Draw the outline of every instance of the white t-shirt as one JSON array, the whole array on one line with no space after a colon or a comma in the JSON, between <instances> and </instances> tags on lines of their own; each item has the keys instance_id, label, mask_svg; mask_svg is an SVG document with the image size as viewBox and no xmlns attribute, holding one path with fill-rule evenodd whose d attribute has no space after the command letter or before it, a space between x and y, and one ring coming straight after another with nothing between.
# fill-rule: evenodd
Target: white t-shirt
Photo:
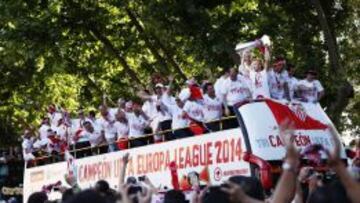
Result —
<instances>
[{"instance_id":1,"label":"white t-shirt","mask_svg":"<svg viewBox=\"0 0 360 203\"><path fill-rule=\"evenodd\" d=\"M42 124L39 129L40 138L41 140L45 140L49 139L47 137L48 132L47 132L50 128L50 126L46 124Z\"/></svg>"},{"instance_id":2,"label":"white t-shirt","mask_svg":"<svg viewBox=\"0 0 360 203\"><path fill-rule=\"evenodd\" d=\"M63 123L62 125L58 126L54 129L56 132L56 134L60 136L60 139L65 141L66 139L67 141L67 134L66 136L67 130L67 125L66 127Z\"/></svg>"},{"instance_id":3,"label":"white t-shirt","mask_svg":"<svg viewBox=\"0 0 360 203\"><path fill-rule=\"evenodd\" d=\"M88 131L85 130L84 133L84 137L88 138L89 142L92 147L97 146L101 144L103 140L101 130L99 128L95 128L94 126L94 131L92 133Z\"/></svg>"},{"instance_id":4,"label":"white t-shirt","mask_svg":"<svg viewBox=\"0 0 360 203\"><path fill-rule=\"evenodd\" d=\"M150 120L153 120L157 115L156 102L157 101L152 99L150 100L145 101L142 107L142 109L147 116L148 116Z\"/></svg>"},{"instance_id":5,"label":"white t-shirt","mask_svg":"<svg viewBox=\"0 0 360 203\"><path fill-rule=\"evenodd\" d=\"M299 81L297 78L293 77L289 77L287 82L288 84L289 91L290 97L291 100L295 99L295 91L297 91L297 89Z\"/></svg>"},{"instance_id":6,"label":"white t-shirt","mask_svg":"<svg viewBox=\"0 0 360 203\"><path fill-rule=\"evenodd\" d=\"M114 124L117 131L117 135L118 139L121 138L127 138L129 133L129 129L128 124L123 123L118 121L116 121L115 124Z\"/></svg>"},{"instance_id":7,"label":"white t-shirt","mask_svg":"<svg viewBox=\"0 0 360 203\"><path fill-rule=\"evenodd\" d=\"M239 72L242 77L242 79L246 82L249 87L251 87L251 83L250 72L254 70L252 69L251 65L244 64L240 64L239 67Z\"/></svg>"},{"instance_id":8,"label":"white t-shirt","mask_svg":"<svg viewBox=\"0 0 360 203\"><path fill-rule=\"evenodd\" d=\"M27 153L32 153L33 151L33 141L30 137L30 139L24 138L24 139L22 143L23 155L25 155Z\"/></svg>"},{"instance_id":9,"label":"white t-shirt","mask_svg":"<svg viewBox=\"0 0 360 203\"><path fill-rule=\"evenodd\" d=\"M270 94L271 98L272 98L280 100L287 98L285 96L285 89L284 89L287 79L288 81L288 76L287 71L284 71L280 73L278 73L272 70L271 70L269 71L268 72L268 78Z\"/></svg>"},{"instance_id":10,"label":"white t-shirt","mask_svg":"<svg viewBox=\"0 0 360 203\"><path fill-rule=\"evenodd\" d=\"M47 152L50 153L54 151L56 152L60 152L61 151L60 144L59 142L52 142L51 139L48 139L47 148Z\"/></svg>"},{"instance_id":11,"label":"white t-shirt","mask_svg":"<svg viewBox=\"0 0 360 203\"><path fill-rule=\"evenodd\" d=\"M30 137L30 139L27 139L25 138L22 143L23 155L25 161L27 161L35 159L35 156L32 154L33 150L33 141Z\"/></svg>"},{"instance_id":12,"label":"white t-shirt","mask_svg":"<svg viewBox=\"0 0 360 203\"><path fill-rule=\"evenodd\" d=\"M183 110L189 117L195 120L200 122L204 122L204 106L198 102L187 100L184 105Z\"/></svg>"},{"instance_id":13,"label":"white t-shirt","mask_svg":"<svg viewBox=\"0 0 360 203\"><path fill-rule=\"evenodd\" d=\"M87 118L83 119L75 118L76 119L71 119L71 139L69 140L73 141L73 139L76 133L79 133L79 139L75 142L81 143L79 142L84 142L89 141L89 138L85 135L84 134L84 128L83 126L84 122L89 121L93 126L94 127L98 125L91 120ZM78 132L81 131L80 133Z\"/></svg>"},{"instance_id":14,"label":"white t-shirt","mask_svg":"<svg viewBox=\"0 0 360 203\"><path fill-rule=\"evenodd\" d=\"M251 65L252 64L248 65L245 63L241 64L240 64L238 69L239 73L245 77L249 77L250 71L252 71Z\"/></svg>"},{"instance_id":15,"label":"white t-shirt","mask_svg":"<svg viewBox=\"0 0 360 203\"><path fill-rule=\"evenodd\" d=\"M134 114L131 115L130 114L128 118L129 130L129 137L141 137L143 134L144 136L144 130L148 123L144 118L145 117L141 116L142 115L137 116Z\"/></svg>"},{"instance_id":16,"label":"white t-shirt","mask_svg":"<svg viewBox=\"0 0 360 203\"><path fill-rule=\"evenodd\" d=\"M113 117L117 117L116 116L119 110L122 111L123 111L123 109L115 108L109 108L109 112Z\"/></svg>"},{"instance_id":17,"label":"white t-shirt","mask_svg":"<svg viewBox=\"0 0 360 203\"><path fill-rule=\"evenodd\" d=\"M301 97L307 99L308 102L313 102L318 101L318 93L324 90L323 86L321 84L318 80L309 81L305 79L304 80L300 80L298 83L298 87L301 91Z\"/></svg>"},{"instance_id":18,"label":"white t-shirt","mask_svg":"<svg viewBox=\"0 0 360 203\"><path fill-rule=\"evenodd\" d=\"M175 105L168 106L168 108L172 116L172 129L175 130L181 128L183 128L188 127L189 123L189 120L183 116L183 109L179 107L179 106L175 104Z\"/></svg>"},{"instance_id":19,"label":"white t-shirt","mask_svg":"<svg viewBox=\"0 0 360 203\"><path fill-rule=\"evenodd\" d=\"M204 111L203 109L204 114L204 118L205 122L216 120L220 119L222 116L222 109L223 103L221 99L217 97L213 98L212 99L209 95L205 94L204 97Z\"/></svg>"},{"instance_id":20,"label":"white t-shirt","mask_svg":"<svg viewBox=\"0 0 360 203\"><path fill-rule=\"evenodd\" d=\"M50 120L50 124L52 128L57 126L60 119L64 117L63 116L61 112L55 112L51 114L49 113L48 112L48 116Z\"/></svg>"},{"instance_id":21,"label":"white t-shirt","mask_svg":"<svg viewBox=\"0 0 360 203\"><path fill-rule=\"evenodd\" d=\"M227 105L232 106L237 103L240 102L244 101L246 99L251 98L251 94L249 86L246 84L248 84L245 79L241 76L239 75L236 81L232 81L229 77L224 83L222 89L222 94L225 95L225 100L226 98Z\"/></svg>"},{"instance_id":22,"label":"white t-shirt","mask_svg":"<svg viewBox=\"0 0 360 203\"><path fill-rule=\"evenodd\" d=\"M268 73L265 69L263 70L258 72L254 71L250 71L251 88L252 92L253 99L256 99L260 97L266 98L270 98L270 93L268 83Z\"/></svg>"},{"instance_id":23,"label":"white t-shirt","mask_svg":"<svg viewBox=\"0 0 360 203\"><path fill-rule=\"evenodd\" d=\"M216 96L218 97L222 97L222 89L223 85L227 78L226 76L220 76L222 77L218 78L214 84L214 88Z\"/></svg>"},{"instance_id":24,"label":"white t-shirt","mask_svg":"<svg viewBox=\"0 0 360 203\"><path fill-rule=\"evenodd\" d=\"M110 113L107 115L107 119L101 116L98 120L97 123L98 123L101 130L104 131L105 138L108 143L110 143L116 141L116 129L114 123L115 125L115 119Z\"/></svg>"},{"instance_id":25,"label":"white t-shirt","mask_svg":"<svg viewBox=\"0 0 360 203\"><path fill-rule=\"evenodd\" d=\"M176 104L175 97L174 97L170 95L166 92L164 92L161 98L161 102L165 105L167 106L174 105Z\"/></svg>"}]
</instances>

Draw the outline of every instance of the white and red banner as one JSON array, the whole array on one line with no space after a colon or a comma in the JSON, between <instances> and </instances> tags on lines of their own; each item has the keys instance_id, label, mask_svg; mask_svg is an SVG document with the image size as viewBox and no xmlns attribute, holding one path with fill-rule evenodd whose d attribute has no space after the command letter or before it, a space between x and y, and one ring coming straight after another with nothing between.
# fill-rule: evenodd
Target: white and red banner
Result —
<instances>
[{"instance_id":1,"label":"white and red banner","mask_svg":"<svg viewBox=\"0 0 360 203\"><path fill-rule=\"evenodd\" d=\"M294 141L295 146L302 149L311 144L319 144L328 149L333 148L333 143L327 127L331 122L318 103L292 103L269 100L265 100L257 102L243 105L238 109L241 115L248 134L252 153L265 160L281 160L285 154L285 150L281 139L279 135L279 125L285 119L289 119L295 124Z\"/></svg>"},{"instance_id":2,"label":"white and red banner","mask_svg":"<svg viewBox=\"0 0 360 203\"><path fill-rule=\"evenodd\" d=\"M204 182L209 181L213 184L218 184L234 175L250 175L250 167L248 163L242 160L243 152L246 151L241 130L238 128L184 139L137 148L79 159L76 160L77 179L81 188L88 188L94 186L97 181L103 179L107 180L113 188L116 188L119 181L120 170L123 167L122 158L128 151L130 154L130 160L128 164L126 175L138 177L144 175L148 176L155 186L172 188L171 173L168 165L172 162L176 162L179 183L182 188L188 186L187 177L188 173L196 171L200 176L200 180ZM26 169L24 176L24 201L32 192L41 191L43 186L55 183L61 181L63 185L68 186L65 182L65 175L68 171L68 166L66 162L63 162L54 164ZM60 193L53 192L49 195L54 199L60 197Z\"/></svg>"}]
</instances>

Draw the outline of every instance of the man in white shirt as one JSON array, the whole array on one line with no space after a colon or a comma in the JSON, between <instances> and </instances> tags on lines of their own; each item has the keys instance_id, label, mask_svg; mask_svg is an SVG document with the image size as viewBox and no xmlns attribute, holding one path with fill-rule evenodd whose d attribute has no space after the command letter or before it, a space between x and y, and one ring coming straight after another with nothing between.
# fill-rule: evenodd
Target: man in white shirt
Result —
<instances>
[{"instance_id":1,"label":"man in white shirt","mask_svg":"<svg viewBox=\"0 0 360 203\"><path fill-rule=\"evenodd\" d=\"M129 132L129 128L128 121L124 112L118 112L116 116L116 120L115 125L114 123L116 129L117 135L117 141L118 149L120 150L128 148L127 143ZM126 143L126 147L125 145L121 143Z\"/></svg>"},{"instance_id":2,"label":"man in white shirt","mask_svg":"<svg viewBox=\"0 0 360 203\"><path fill-rule=\"evenodd\" d=\"M22 147L23 151L23 156L25 161L29 163L27 164L31 163L28 161L31 161L35 159L35 157L33 153L34 151L33 144L34 140L32 138L31 134L29 130L25 130L23 137Z\"/></svg>"},{"instance_id":3,"label":"man in white shirt","mask_svg":"<svg viewBox=\"0 0 360 203\"><path fill-rule=\"evenodd\" d=\"M288 64L288 75L286 96L289 101L296 100L298 96L297 94L298 84L299 80L294 76L295 70L295 68L293 64Z\"/></svg>"},{"instance_id":4,"label":"man in white shirt","mask_svg":"<svg viewBox=\"0 0 360 203\"><path fill-rule=\"evenodd\" d=\"M184 102L183 103L179 97L175 98L176 104L174 105L167 106L168 110L170 113L172 117L172 122L171 126L173 130L173 133L174 139L186 138L187 137L192 136L192 134L190 130L188 128L189 124L189 120L184 116L183 112Z\"/></svg>"},{"instance_id":5,"label":"man in white shirt","mask_svg":"<svg viewBox=\"0 0 360 203\"><path fill-rule=\"evenodd\" d=\"M62 144L63 144L59 137L56 133L56 132L51 129L49 129L47 133L48 141L47 146L47 150L48 154L52 156L52 161L54 162L63 160L62 159L62 157L60 153L61 153L62 149Z\"/></svg>"},{"instance_id":6,"label":"man in white shirt","mask_svg":"<svg viewBox=\"0 0 360 203\"><path fill-rule=\"evenodd\" d=\"M116 142L117 138L116 137L116 129L114 123L115 125L115 118L109 111L107 106L105 105L101 105L99 109L101 115L97 122L100 128L103 133L109 148L108 147L109 152L112 152L117 151L117 147Z\"/></svg>"},{"instance_id":7,"label":"man in white shirt","mask_svg":"<svg viewBox=\"0 0 360 203\"><path fill-rule=\"evenodd\" d=\"M159 83L155 85L154 91L155 95L150 95L149 92L143 91L138 94L145 102L143 106L143 110L149 118L150 122L150 125L154 134L161 131L166 131L171 129L171 118L170 114L166 111L165 104L170 106L173 102L173 99L171 95L169 95L169 91L171 91L171 80L168 89L163 84ZM162 135L155 135L153 140L158 141L162 140L162 136L167 140L171 139L172 135L171 131L163 133Z\"/></svg>"},{"instance_id":8,"label":"man in white shirt","mask_svg":"<svg viewBox=\"0 0 360 203\"><path fill-rule=\"evenodd\" d=\"M226 115L231 116L235 115L235 112L234 105L238 105L245 102L248 102L252 97L250 88L247 83L243 78L243 76L239 75L237 69L233 68L230 71L230 76L224 83L222 88L223 100L223 101L225 105L225 111ZM238 123L236 118L232 118L234 119L229 119L224 122L224 127L225 129L238 127Z\"/></svg>"},{"instance_id":9,"label":"man in white shirt","mask_svg":"<svg viewBox=\"0 0 360 203\"><path fill-rule=\"evenodd\" d=\"M109 110L111 114L115 117L116 117L117 112L122 111L124 111L125 110L126 102L123 98L119 98L117 102L117 107L115 108L110 108Z\"/></svg>"},{"instance_id":10,"label":"man in white shirt","mask_svg":"<svg viewBox=\"0 0 360 203\"><path fill-rule=\"evenodd\" d=\"M51 128L53 128L57 126L58 125L58 121L62 118L63 118L62 112L58 111L56 106L53 104L51 105L49 105L48 110L48 116L50 123Z\"/></svg>"},{"instance_id":11,"label":"man in white shirt","mask_svg":"<svg viewBox=\"0 0 360 203\"><path fill-rule=\"evenodd\" d=\"M214 84L215 93L217 97L221 98L222 96L222 90L223 84L229 76L229 72L226 68L221 75L216 81Z\"/></svg>"},{"instance_id":12,"label":"man in white shirt","mask_svg":"<svg viewBox=\"0 0 360 203\"><path fill-rule=\"evenodd\" d=\"M101 130L93 125L90 121L85 121L84 124L84 129L83 136L87 138L88 138L89 141L92 148L92 153L95 154L100 154L105 153L108 151L108 147L105 144L106 142L103 134Z\"/></svg>"},{"instance_id":13,"label":"man in white shirt","mask_svg":"<svg viewBox=\"0 0 360 203\"><path fill-rule=\"evenodd\" d=\"M44 117L42 121L41 125L39 129L40 140L43 142L45 142L47 139L48 130L52 127L50 127L50 122L48 117Z\"/></svg>"},{"instance_id":14,"label":"man in white shirt","mask_svg":"<svg viewBox=\"0 0 360 203\"><path fill-rule=\"evenodd\" d=\"M253 56L250 49L245 49L241 54L241 62L238 69L239 74L241 74L242 75L244 80L248 85L250 87L251 87L250 72L253 71L252 63L253 61Z\"/></svg>"},{"instance_id":15,"label":"man in white shirt","mask_svg":"<svg viewBox=\"0 0 360 203\"><path fill-rule=\"evenodd\" d=\"M241 55L241 64L239 66L239 73L245 77L249 78L249 74L252 69L252 60L253 56L252 55L251 50L247 49L243 51Z\"/></svg>"},{"instance_id":16,"label":"man in white shirt","mask_svg":"<svg viewBox=\"0 0 360 203\"><path fill-rule=\"evenodd\" d=\"M270 94L271 98L278 100L282 100L286 99L285 88L286 90L286 83L288 79L288 74L286 70L284 70L284 67L286 63L285 59L278 57L273 65L273 68L270 70L268 75L269 85Z\"/></svg>"},{"instance_id":17,"label":"man in white shirt","mask_svg":"<svg viewBox=\"0 0 360 203\"><path fill-rule=\"evenodd\" d=\"M316 79L317 74L315 71L311 70L310 69L307 73L306 78L298 82L298 87L300 95L301 101L305 102L309 102L316 103L324 96L324 89L320 82L317 80Z\"/></svg>"},{"instance_id":18,"label":"man in white shirt","mask_svg":"<svg viewBox=\"0 0 360 203\"><path fill-rule=\"evenodd\" d=\"M129 138L134 138L130 141L131 147L137 147L146 145L148 141L148 137L143 137L145 128L148 126L148 116L143 112L139 104L134 104L133 108L134 112L133 114L127 116L129 128Z\"/></svg>"},{"instance_id":19,"label":"man in white shirt","mask_svg":"<svg viewBox=\"0 0 360 203\"><path fill-rule=\"evenodd\" d=\"M268 70L270 58L270 53L268 47L265 47L265 51L264 56L265 61L264 62L260 59L256 59L251 63L252 67L249 72L250 81L251 85L250 85L252 92L253 99L270 98L270 93L268 83L269 83L268 76Z\"/></svg>"},{"instance_id":20,"label":"man in white shirt","mask_svg":"<svg viewBox=\"0 0 360 203\"><path fill-rule=\"evenodd\" d=\"M223 110L223 104L222 100L218 97L217 97L215 93L214 87L211 82L210 84L209 82L203 85L204 99L203 98L204 108L203 110L204 114L204 119L206 123L207 128L212 131L219 131L220 129L220 124L219 120L222 118Z\"/></svg>"}]
</instances>

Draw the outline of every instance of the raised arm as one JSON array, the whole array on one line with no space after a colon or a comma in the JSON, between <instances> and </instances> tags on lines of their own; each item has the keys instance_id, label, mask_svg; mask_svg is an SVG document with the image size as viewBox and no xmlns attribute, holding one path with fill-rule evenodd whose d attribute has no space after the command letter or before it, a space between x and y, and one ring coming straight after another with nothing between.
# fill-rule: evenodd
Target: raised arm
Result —
<instances>
[{"instance_id":1,"label":"raised arm","mask_svg":"<svg viewBox=\"0 0 360 203\"><path fill-rule=\"evenodd\" d=\"M234 183L230 181L227 181L225 184L228 186L226 187L222 187L221 190L229 195L229 198L232 203L262 203L265 201L261 201L253 198L247 195L243 190L240 185Z\"/></svg>"},{"instance_id":2,"label":"raised arm","mask_svg":"<svg viewBox=\"0 0 360 203\"><path fill-rule=\"evenodd\" d=\"M265 46L264 61L264 68L267 72L269 70L270 66L271 55L271 51L269 46Z\"/></svg>"},{"instance_id":3,"label":"raised arm","mask_svg":"<svg viewBox=\"0 0 360 203\"><path fill-rule=\"evenodd\" d=\"M332 125L328 125L332 138L334 146L334 148L332 152L327 152L328 158L328 163L330 167L332 167L340 179L341 183L343 184L346 191L347 195L351 201L352 202L356 202L356 203L360 202L360 183L356 182L351 175L350 175L341 159L341 144L338 138L338 133L334 126Z\"/></svg>"},{"instance_id":4,"label":"raised arm","mask_svg":"<svg viewBox=\"0 0 360 203\"><path fill-rule=\"evenodd\" d=\"M151 99L151 95L150 95L143 90L141 90L137 92L137 96L143 100L150 100Z\"/></svg>"},{"instance_id":5,"label":"raised arm","mask_svg":"<svg viewBox=\"0 0 360 203\"><path fill-rule=\"evenodd\" d=\"M127 153L122 157L123 167L121 169L119 179L119 189L124 183L125 185L125 180L127 165L129 161L129 153Z\"/></svg>"},{"instance_id":6,"label":"raised arm","mask_svg":"<svg viewBox=\"0 0 360 203\"><path fill-rule=\"evenodd\" d=\"M288 203L292 201L295 195L296 183L297 173L297 169L299 165L299 154L292 142L293 140L292 133L293 135L293 124L289 120L285 120L280 126L280 135L284 144L286 148L286 157L283 163L283 170L279 181L276 186L272 201L272 202L277 203Z\"/></svg>"}]
</instances>

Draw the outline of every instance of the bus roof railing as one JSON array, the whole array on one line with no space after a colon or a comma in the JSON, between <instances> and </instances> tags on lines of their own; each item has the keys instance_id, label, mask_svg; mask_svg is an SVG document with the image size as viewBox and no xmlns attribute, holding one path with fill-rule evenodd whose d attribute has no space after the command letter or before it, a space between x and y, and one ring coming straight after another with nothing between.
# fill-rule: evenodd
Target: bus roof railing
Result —
<instances>
[{"instance_id":1,"label":"bus roof railing","mask_svg":"<svg viewBox=\"0 0 360 203\"><path fill-rule=\"evenodd\" d=\"M173 132L174 131L188 129L189 127L190 126L187 127L174 129L170 129L156 132L155 133L151 133L145 134L139 137L126 138L125 140L126 142L127 140L130 145L130 141L140 139L149 138L157 135L161 135L162 139L160 140L165 141L164 136L165 133ZM97 149L99 155L99 149L102 147L108 146L115 143L119 143L120 142L118 139L117 141L110 143L105 143L95 146L84 147L79 149L70 149L69 152L74 154L76 159L76 153L84 151L88 151L92 149ZM223 117L220 119L213 120L208 122L204 122L204 124L207 124L219 122L220 126L220 130L219 131L223 130L223 123L221 122L228 120L236 118L236 116L226 116L228 117ZM43 156L37 157L33 160L35 162L52 158L55 155L47 155ZM66 152L61 152L57 155L64 155L65 153ZM131 146L128 147L131 148Z\"/></svg>"}]
</instances>

